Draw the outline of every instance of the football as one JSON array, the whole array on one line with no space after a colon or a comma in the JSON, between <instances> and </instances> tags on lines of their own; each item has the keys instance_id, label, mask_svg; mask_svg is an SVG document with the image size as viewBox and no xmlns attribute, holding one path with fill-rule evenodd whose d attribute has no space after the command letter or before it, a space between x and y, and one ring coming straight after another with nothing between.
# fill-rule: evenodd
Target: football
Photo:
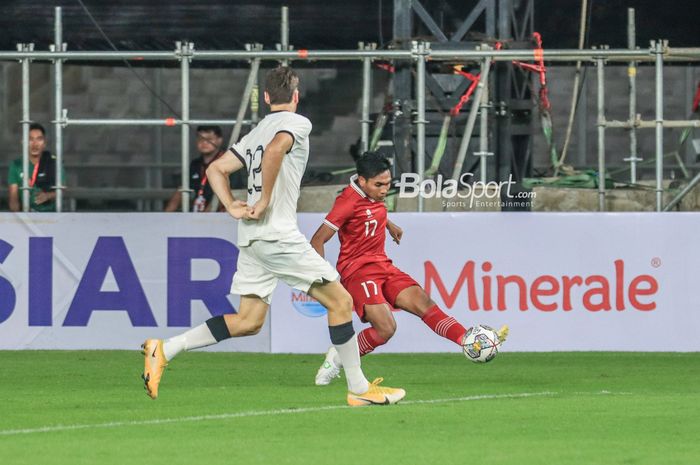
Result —
<instances>
[{"instance_id":1,"label":"football","mask_svg":"<svg viewBox=\"0 0 700 465\"><path fill-rule=\"evenodd\" d=\"M494 359L498 353L501 343L495 330L489 326L483 325L478 325L468 329L462 342L463 352L468 359L476 363L485 363Z\"/></svg>"}]
</instances>

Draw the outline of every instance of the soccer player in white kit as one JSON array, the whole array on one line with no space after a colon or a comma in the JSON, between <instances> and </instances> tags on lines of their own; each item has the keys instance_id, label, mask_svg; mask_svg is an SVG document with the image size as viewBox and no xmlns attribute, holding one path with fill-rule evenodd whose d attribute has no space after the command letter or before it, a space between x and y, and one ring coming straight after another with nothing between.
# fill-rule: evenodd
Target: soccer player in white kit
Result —
<instances>
[{"instance_id":1,"label":"soccer player in white kit","mask_svg":"<svg viewBox=\"0 0 700 465\"><path fill-rule=\"evenodd\" d=\"M143 345L145 363L143 377L146 391L151 398L157 398L160 380L167 363L182 351L209 346L227 338L253 335L259 332L264 323L273 292L279 279L317 299L327 309L330 338L341 359L348 386L347 402L350 406L393 404L405 397L405 390L380 386L381 377L369 384L361 369L358 343L352 324L352 298L339 282L337 271L313 249L297 226L296 207L302 178L309 155L309 136L312 126L308 119L296 113L299 97L297 73L289 67L282 66L272 70L266 75L264 98L271 111L253 130L210 165L206 173L212 188L229 214L238 220L238 263L230 292L241 295L239 313L214 317L182 334L166 340L148 338ZM242 168L248 171L248 202L233 199L228 175Z\"/></svg>"}]
</instances>

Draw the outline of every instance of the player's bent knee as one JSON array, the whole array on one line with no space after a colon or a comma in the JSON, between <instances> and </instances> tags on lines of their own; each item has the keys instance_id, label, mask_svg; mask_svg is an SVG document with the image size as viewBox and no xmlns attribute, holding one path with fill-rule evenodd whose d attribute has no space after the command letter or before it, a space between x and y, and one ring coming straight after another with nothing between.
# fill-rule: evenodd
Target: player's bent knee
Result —
<instances>
[{"instance_id":1,"label":"player's bent knee","mask_svg":"<svg viewBox=\"0 0 700 465\"><path fill-rule=\"evenodd\" d=\"M339 304L339 306L343 311L352 312L353 304L353 300L351 296L348 292L345 292L339 300L338 306Z\"/></svg>"},{"instance_id":2,"label":"player's bent knee","mask_svg":"<svg viewBox=\"0 0 700 465\"><path fill-rule=\"evenodd\" d=\"M330 300L329 304L328 311L332 313L346 313L350 315L352 311L353 300L349 293L343 289L343 291L338 293Z\"/></svg>"}]
</instances>

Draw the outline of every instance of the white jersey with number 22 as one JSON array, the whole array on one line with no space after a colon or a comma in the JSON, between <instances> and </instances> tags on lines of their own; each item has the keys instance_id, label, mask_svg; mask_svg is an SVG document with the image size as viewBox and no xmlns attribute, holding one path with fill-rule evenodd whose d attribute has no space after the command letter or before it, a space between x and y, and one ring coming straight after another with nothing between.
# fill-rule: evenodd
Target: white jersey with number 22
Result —
<instances>
[{"instance_id":1,"label":"white jersey with number 22","mask_svg":"<svg viewBox=\"0 0 700 465\"><path fill-rule=\"evenodd\" d=\"M262 157L267 146L278 133L283 132L289 134L294 140L290 150L284 157L274 186L269 204L261 220L240 220L238 228L238 245L243 248L256 240L273 241L301 236L297 223L297 203L300 192L300 186L309 156L309 135L312 128L311 122L305 117L295 113L286 111L278 111L268 115L249 133L232 146L231 150L244 164L248 174L248 187L247 204L252 207L261 197L263 181L262 176Z\"/></svg>"}]
</instances>

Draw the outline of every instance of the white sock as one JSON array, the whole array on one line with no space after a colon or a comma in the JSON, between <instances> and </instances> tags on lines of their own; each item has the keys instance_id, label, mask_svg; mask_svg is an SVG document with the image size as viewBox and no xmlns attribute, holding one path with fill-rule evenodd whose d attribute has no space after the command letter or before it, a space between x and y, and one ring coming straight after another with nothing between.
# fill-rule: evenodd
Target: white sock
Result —
<instances>
[{"instance_id":1,"label":"white sock","mask_svg":"<svg viewBox=\"0 0 700 465\"><path fill-rule=\"evenodd\" d=\"M358 345L357 340L357 336L353 335L351 339L340 345L334 345L338 353L339 358L345 373L346 378L349 391L355 394L361 394L366 392L369 388L369 383L362 372Z\"/></svg>"},{"instance_id":2,"label":"white sock","mask_svg":"<svg viewBox=\"0 0 700 465\"><path fill-rule=\"evenodd\" d=\"M339 353L336 350L333 355L333 362L337 367L342 368L342 361L341 361Z\"/></svg>"},{"instance_id":3,"label":"white sock","mask_svg":"<svg viewBox=\"0 0 700 465\"><path fill-rule=\"evenodd\" d=\"M179 335L171 338L164 341L163 348L165 357L169 361L181 352L208 346L217 343L217 341L212 334L207 324L204 323Z\"/></svg>"}]
</instances>

